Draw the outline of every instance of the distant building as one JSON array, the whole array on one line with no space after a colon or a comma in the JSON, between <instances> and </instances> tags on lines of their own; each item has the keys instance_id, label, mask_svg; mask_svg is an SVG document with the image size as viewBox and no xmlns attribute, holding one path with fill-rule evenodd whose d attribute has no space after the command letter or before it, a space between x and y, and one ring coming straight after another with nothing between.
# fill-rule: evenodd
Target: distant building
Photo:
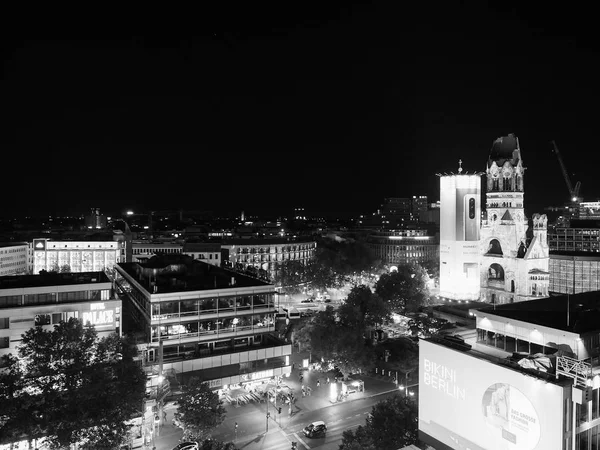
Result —
<instances>
[{"instance_id":1,"label":"distant building","mask_svg":"<svg viewBox=\"0 0 600 450\"><path fill-rule=\"evenodd\" d=\"M28 261L29 245L25 242L18 243L0 243L0 276L15 275L28 274Z\"/></svg>"},{"instance_id":2,"label":"distant building","mask_svg":"<svg viewBox=\"0 0 600 450\"><path fill-rule=\"evenodd\" d=\"M53 271L87 272L100 271L113 268L115 264L121 261L121 257L124 252L125 240L117 240L123 236L113 235L115 240L101 241L92 240L74 241L55 241L48 239L34 239L32 244L33 262L33 274L39 274L40 270Z\"/></svg>"},{"instance_id":3,"label":"distant building","mask_svg":"<svg viewBox=\"0 0 600 450\"><path fill-rule=\"evenodd\" d=\"M258 270L263 270L273 277L277 271L279 266L285 261L298 261L305 263L314 258L317 245L315 241L310 240L292 241L284 238L280 239L239 239L235 240L231 239L225 240L220 244L223 252L223 263L228 266L237 269L245 269L250 266Z\"/></svg>"},{"instance_id":4,"label":"distant building","mask_svg":"<svg viewBox=\"0 0 600 450\"><path fill-rule=\"evenodd\" d=\"M579 214L579 219L588 220L600 220L600 200L595 202L580 202L578 210Z\"/></svg>"},{"instance_id":5,"label":"distant building","mask_svg":"<svg viewBox=\"0 0 600 450\"><path fill-rule=\"evenodd\" d=\"M156 255L161 254L182 254L184 245L180 243L176 243L172 241L144 240L134 240L132 243L132 262L144 262Z\"/></svg>"},{"instance_id":6,"label":"distant building","mask_svg":"<svg viewBox=\"0 0 600 450\"><path fill-rule=\"evenodd\" d=\"M217 243L185 243L183 246L183 254L190 256L194 259L200 260L209 264L217 266L221 266L221 244Z\"/></svg>"},{"instance_id":7,"label":"distant building","mask_svg":"<svg viewBox=\"0 0 600 450\"><path fill-rule=\"evenodd\" d=\"M439 236L429 236L427 230L422 229L418 230L414 230L383 231L371 234L367 237L367 246L373 250L375 256L387 265L393 265L404 264L415 262L420 263L439 259Z\"/></svg>"},{"instance_id":8,"label":"distant building","mask_svg":"<svg viewBox=\"0 0 600 450\"><path fill-rule=\"evenodd\" d=\"M90 214L86 215L84 219L85 227L89 229L102 229L106 228L107 224L107 220L106 216L102 215L99 208L91 208Z\"/></svg>"},{"instance_id":9,"label":"distant building","mask_svg":"<svg viewBox=\"0 0 600 450\"><path fill-rule=\"evenodd\" d=\"M79 273L51 273L40 275L28 275L0 277L0 356L10 353L15 354L24 332L35 326L42 326L51 330L59 321L76 318L95 326L99 336L106 336L114 332L121 335L121 300L114 297L111 282L104 272L81 272Z\"/></svg>"},{"instance_id":10,"label":"distant building","mask_svg":"<svg viewBox=\"0 0 600 450\"><path fill-rule=\"evenodd\" d=\"M572 294L600 290L600 254L588 252L561 252L559 253L551 253L549 261L549 293Z\"/></svg>"},{"instance_id":11,"label":"distant building","mask_svg":"<svg viewBox=\"0 0 600 450\"><path fill-rule=\"evenodd\" d=\"M572 219L568 227L554 227L548 231L548 242L550 252L577 252L600 253L600 220L589 219L587 220L578 220Z\"/></svg>"},{"instance_id":12,"label":"distant building","mask_svg":"<svg viewBox=\"0 0 600 450\"><path fill-rule=\"evenodd\" d=\"M121 263L116 266L116 284L127 297L126 308L146 336L142 347L146 369L150 371L160 369L173 373L189 373L199 376L215 390L226 390L230 387L241 385L251 388L253 384L291 373L291 345L280 340L275 334L275 288L271 284L199 261L187 259L180 255L165 255L153 258L146 263Z\"/></svg>"}]
</instances>

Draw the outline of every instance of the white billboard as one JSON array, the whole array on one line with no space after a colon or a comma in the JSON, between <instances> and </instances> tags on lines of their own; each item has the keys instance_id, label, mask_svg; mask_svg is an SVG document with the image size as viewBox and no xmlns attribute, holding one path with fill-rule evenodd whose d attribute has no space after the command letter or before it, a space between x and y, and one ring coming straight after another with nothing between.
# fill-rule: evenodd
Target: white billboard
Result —
<instances>
[{"instance_id":1,"label":"white billboard","mask_svg":"<svg viewBox=\"0 0 600 450\"><path fill-rule=\"evenodd\" d=\"M419 430L454 449L491 450L561 450L563 439L563 387L527 375L434 343L422 340L419 344Z\"/></svg>"}]
</instances>

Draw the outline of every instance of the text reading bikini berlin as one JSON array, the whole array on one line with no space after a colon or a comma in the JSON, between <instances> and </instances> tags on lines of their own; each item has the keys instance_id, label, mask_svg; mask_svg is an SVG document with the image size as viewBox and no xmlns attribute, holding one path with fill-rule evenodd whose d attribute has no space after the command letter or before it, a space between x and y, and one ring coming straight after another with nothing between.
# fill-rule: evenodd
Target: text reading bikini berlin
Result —
<instances>
[{"instance_id":1,"label":"text reading bikini berlin","mask_svg":"<svg viewBox=\"0 0 600 450\"><path fill-rule=\"evenodd\" d=\"M451 397L457 399L464 400L466 396L464 388L457 386L457 374L455 369L451 369L446 366L424 359L424 384L429 386L434 389L442 392Z\"/></svg>"}]
</instances>

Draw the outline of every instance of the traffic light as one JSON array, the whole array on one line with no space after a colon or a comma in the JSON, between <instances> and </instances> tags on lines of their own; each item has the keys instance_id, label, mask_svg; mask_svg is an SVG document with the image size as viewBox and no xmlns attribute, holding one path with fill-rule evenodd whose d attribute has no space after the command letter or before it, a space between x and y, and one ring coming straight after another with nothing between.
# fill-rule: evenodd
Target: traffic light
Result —
<instances>
[{"instance_id":1,"label":"traffic light","mask_svg":"<svg viewBox=\"0 0 600 450\"><path fill-rule=\"evenodd\" d=\"M281 414L282 408L280 407L278 407L278 414Z\"/></svg>"},{"instance_id":2,"label":"traffic light","mask_svg":"<svg viewBox=\"0 0 600 450\"><path fill-rule=\"evenodd\" d=\"M271 417L270 416L270 412L267 412L267 418Z\"/></svg>"},{"instance_id":3,"label":"traffic light","mask_svg":"<svg viewBox=\"0 0 600 450\"><path fill-rule=\"evenodd\" d=\"M239 428L238 427L238 423L236 421L235 423L235 429Z\"/></svg>"},{"instance_id":4,"label":"traffic light","mask_svg":"<svg viewBox=\"0 0 600 450\"><path fill-rule=\"evenodd\" d=\"M297 443L294 441L295 442L291 442L291 450L296 450L297 448Z\"/></svg>"}]
</instances>

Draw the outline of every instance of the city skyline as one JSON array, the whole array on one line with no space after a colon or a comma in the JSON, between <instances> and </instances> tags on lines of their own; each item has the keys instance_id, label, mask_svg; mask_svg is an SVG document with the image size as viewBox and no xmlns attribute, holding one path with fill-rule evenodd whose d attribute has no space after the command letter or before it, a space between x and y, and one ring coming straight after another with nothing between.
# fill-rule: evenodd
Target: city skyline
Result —
<instances>
[{"instance_id":1,"label":"city skyline","mask_svg":"<svg viewBox=\"0 0 600 450\"><path fill-rule=\"evenodd\" d=\"M301 207L317 212L335 211L359 214L375 211L385 198L427 195L431 203L439 200L439 182L435 173L457 172L459 158L465 171L482 173L494 139L513 133L519 138L525 167L525 202L528 215L568 201L567 188L550 142L555 139L574 183L581 180L581 195L586 201L598 200L600 192L590 170L599 158L586 150L594 144L592 117L584 113L597 94L592 63L597 52L583 22L576 30L573 12L545 7L543 11L475 4L445 6L432 13L415 6L411 9L383 2L354 2L346 6L287 8L272 10L238 10L214 20L204 19L188 37L142 36L99 40L43 41L13 39L5 48L1 90L4 123L5 184L12 189L3 199L3 215L22 215L32 211L57 215L98 207L105 211L126 208L149 211L171 209L275 212Z\"/></svg>"}]
</instances>

